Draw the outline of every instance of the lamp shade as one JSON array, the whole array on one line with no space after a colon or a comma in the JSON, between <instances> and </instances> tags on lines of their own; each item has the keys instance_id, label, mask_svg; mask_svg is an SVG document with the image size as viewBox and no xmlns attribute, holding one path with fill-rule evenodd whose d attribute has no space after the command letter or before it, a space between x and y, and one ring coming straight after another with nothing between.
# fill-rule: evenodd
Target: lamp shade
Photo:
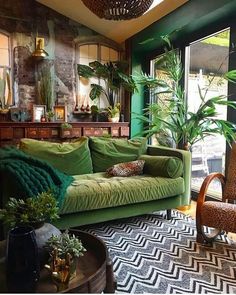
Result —
<instances>
[{"instance_id":1,"label":"lamp shade","mask_svg":"<svg viewBox=\"0 0 236 295\"><path fill-rule=\"evenodd\" d=\"M100 18L103 18L109 20L128 20L139 17L140 16L144 14L149 8L152 4L154 0L98 0L82 0L86 7L88 8L95 14Z\"/></svg>"},{"instance_id":2,"label":"lamp shade","mask_svg":"<svg viewBox=\"0 0 236 295\"><path fill-rule=\"evenodd\" d=\"M48 56L48 54L44 49L42 43L42 39L39 39L37 42L35 51L32 54L33 57L39 59L43 59Z\"/></svg>"}]
</instances>

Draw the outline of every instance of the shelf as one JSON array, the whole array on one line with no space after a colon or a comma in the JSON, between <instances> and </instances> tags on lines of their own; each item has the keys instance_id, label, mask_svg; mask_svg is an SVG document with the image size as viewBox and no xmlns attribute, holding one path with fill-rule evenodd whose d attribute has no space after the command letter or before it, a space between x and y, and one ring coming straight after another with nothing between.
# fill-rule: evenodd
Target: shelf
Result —
<instances>
[{"instance_id":1,"label":"shelf","mask_svg":"<svg viewBox=\"0 0 236 295\"><path fill-rule=\"evenodd\" d=\"M90 115L93 113L89 112L75 111L73 111L73 114L78 115Z\"/></svg>"}]
</instances>

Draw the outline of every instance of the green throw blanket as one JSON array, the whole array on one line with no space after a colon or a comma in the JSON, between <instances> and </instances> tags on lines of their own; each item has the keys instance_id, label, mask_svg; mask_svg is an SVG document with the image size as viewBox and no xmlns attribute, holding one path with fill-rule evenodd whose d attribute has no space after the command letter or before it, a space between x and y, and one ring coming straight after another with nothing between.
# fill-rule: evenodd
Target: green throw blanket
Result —
<instances>
[{"instance_id":1,"label":"green throw blanket","mask_svg":"<svg viewBox=\"0 0 236 295\"><path fill-rule=\"evenodd\" d=\"M70 185L74 178L65 174L54 168L50 165L44 161L42 161L30 156L19 150L14 147L5 147L0 149L0 173L9 173L13 180L12 185L16 181L20 189L19 196L11 196L14 197L19 198L23 196L26 197L33 197L44 191L48 191L50 189L54 194L60 208L62 204L67 187Z\"/></svg>"}]
</instances>

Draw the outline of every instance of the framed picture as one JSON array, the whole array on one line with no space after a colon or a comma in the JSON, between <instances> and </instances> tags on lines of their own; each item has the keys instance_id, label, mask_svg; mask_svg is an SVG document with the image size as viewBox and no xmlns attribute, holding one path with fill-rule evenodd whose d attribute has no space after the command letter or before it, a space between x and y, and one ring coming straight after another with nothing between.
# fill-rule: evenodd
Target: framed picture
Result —
<instances>
[{"instance_id":1,"label":"framed picture","mask_svg":"<svg viewBox=\"0 0 236 295\"><path fill-rule=\"evenodd\" d=\"M41 122L41 118L46 116L46 105L33 105L33 118L32 116L33 122Z\"/></svg>"},{"instance_id":2,"label":"framed picture","mask_svg":"<svg viewBox=\"0 0 236 295\"><path fill-rule=\"evenodd\" d=\"M54 117L56 122L65 122L67 118L67 110L65 105L58 105L54 106Z\"/></svg>"}]
</instances>

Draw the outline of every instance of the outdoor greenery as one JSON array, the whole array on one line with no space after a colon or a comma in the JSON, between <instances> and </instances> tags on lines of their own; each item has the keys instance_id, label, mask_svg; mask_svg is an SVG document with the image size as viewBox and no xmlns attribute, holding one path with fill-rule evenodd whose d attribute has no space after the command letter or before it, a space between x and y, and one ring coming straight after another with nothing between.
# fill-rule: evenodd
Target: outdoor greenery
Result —
<instances>
[{"instance_id":1,"label":"outdoor greenery","mask_svg":"<svg viewBox=\"0 0 236 295\"><path fill-rule=\"evenodd\" d=\"M46 243L45 248L52 254L53 250L57 250L58 252L58 256L61 258L66 258L66 254L68 253L73 257L77 257L82 256L84 251L86 251L81 242L74 234L70 235L67 230L66 232L65 232L58 236L54 235L52 235L51 239L50 237Z\"/></svg>"},{"instance_id":2,"label":"outdoor greenery","mask_svg":"<svg viewBox=\"0 0 236 295\"><path fill-rule=\"evenodd\" d=\"M98 98L103 94L105 95L110 106L113 108L117 102L116 99L120 93L119 92L122 88L130 92L136 91L136 85L132 77L126 74L128 68L128 64L123 61L110 62L103 64L97 61L89 62L89 66L80 64L77 65L78 75L84 78L88 79L92 77L95 77L99 79L104 81L104 87L98 83L96 85L95 83L91 84L91 90L89 95L91 100L94 100Z\"/></svg>"},{"instance_id":3,"label":"outdoor greenery","mask_svg":"<svg viewBox=\"0 0 236 295\"><path fill-rule=\"evenodd\" d=\"M59 218L58 213L59 208L57 206L57 202L55 198L49 190L48 192L43 192L35 197L23 199L10 198L6 204L5 209L0 209L0 219L2 219L4 223L9 224L12 228L12 226L27 225L33 225L40 222L49 221Z\"/></svg>"},{"instance_id":4,"label":"outdoor greenery","mask_svg":"<svg viewBox=\"0 0 236 295\"><path fill-rule=\"evenodd\" d=\"M186 102L184 89L181 83L183 76L183 66L178 51L173 49L172 45L169 40L168 35L163 37L166 45L164 54L156 61L155 67L160 70L165 74L166 79L151 76L144 73L137 74L135 78L136 82L148 88L155 97L155 102L151 103L144 110L144 115L136 116L146 125L144 133L147 136L157 135L157 139L160 144L168 145L173 144L180 148L185 148L192 145L210 135L219 134L223 135L229 144L235 139L235 125L229 121L217 118L217 105L228 106L236 109L236 102L227 100L227 96L223 95L216 96L211 98L207 98L208 91L216 76L209 74L208 85L205 89L198 88L199 95L201 102L195 114L189 110ZM218 83L222 83L223 79L236 83L236 70L232 70L224 74Z\"/></svg>"}]
</instances>

